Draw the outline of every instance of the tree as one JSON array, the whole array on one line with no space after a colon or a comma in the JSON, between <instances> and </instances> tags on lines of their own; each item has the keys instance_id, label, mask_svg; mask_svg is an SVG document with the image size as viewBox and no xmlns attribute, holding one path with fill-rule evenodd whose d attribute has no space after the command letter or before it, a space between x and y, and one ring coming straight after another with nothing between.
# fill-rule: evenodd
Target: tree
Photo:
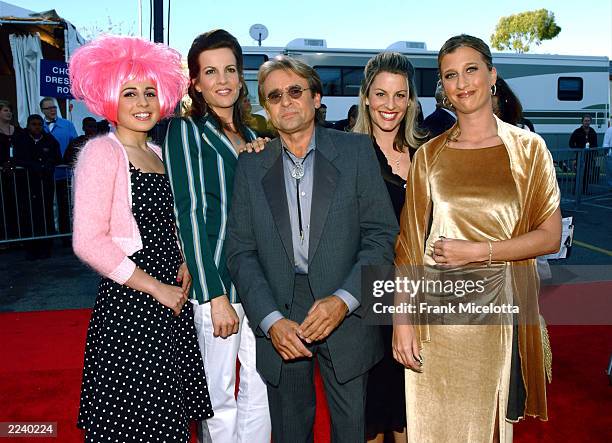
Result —
<instances>
[{"instance_id":1,"label":"tree","mask_svg":"<svg viewBox=\"0 0 612 443\"><path fill-rule=\"evenodd\" d=\"M512 49L519 53L529 52L531 44L540 45L543 40L549 40L555 37L560 33L561 29L555 22L554 13L544 9L523 12L509 16L500 18L494 33L491 37L491 42L493 47L498 50Z\"/></svg>"},{"instance_id":2,"label":"tree","mask_svg":"<svg viewBox=\"0 0 612 443\"><path fill-rule=\"evenodd\" d=\"M93 39L102 34L109 34L133 36L135 35L133 25L133 23L127 24L123 21L117 22L113 22L109 15L105 24L98 21L86 26L79 28L80 34L88 41Z\"/></svg>"}]
</instances>

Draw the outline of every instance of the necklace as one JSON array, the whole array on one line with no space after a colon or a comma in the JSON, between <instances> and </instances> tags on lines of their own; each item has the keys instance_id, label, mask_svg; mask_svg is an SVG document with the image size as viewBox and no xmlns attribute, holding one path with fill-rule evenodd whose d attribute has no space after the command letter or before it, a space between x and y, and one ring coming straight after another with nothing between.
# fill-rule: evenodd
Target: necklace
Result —
<instances>
[{"instance_id":1,"label":"necklace","mask_svg":"<svg viewBox=\"0 0 612 443\"><path fill-rule=\"evenodd\" d=\"M400 164L401 154L400 152L395 160L396 169L397 168L399 168Z\"/></svg>"},{"instance_id":2,"label":"necklace","mask_svg":"<svg viewBox=\"0 0 612 443\"><path fill-rule=\"evenodd\" d=\"M392 158L390 154L385 154L385 156L390 164L393 163L394 163L396 168L399 168L401 159L403 154L405 154L402 152L398 152L395 158ZM393 152L395 152L394 149Z\"/></svg>"},{"instance_id":3,"label":"necklace","mask_svg":"<svg viewBox=\"0 0 612 443\"><path fill-rule=\"evenodd\" d=\"M236 135L232 132L227 132L228 137L233 144L240 146L242 143L243 142L241 138L237 135Z\"/></svg>"},{"instance_id":4,"label":"necklace","mask_svg":"<svg viewBox=\"0 0 612 443\"><path fill-rule=\"evenodd\" d=\"M225 128L223 130L224 135L226 136L230 143L238 153L242 153L242 147L243 141L239 134L229 129Z\"/></svg>"},{"instance_id":5,"label":"necklace","mask_svg":"<svg viewBox=\"0 0 612 443\"><path fill-rule=\"evenodd\" d=\"M41 137L36 138L31 134L29 134L29 135L34 142L36 144L42 140L43 139L43 135L39 136Z\"/></svg>"},{"instance_id":6,"label":"necklace","mask_svg":"<svg viewBox=\"0 0 612 443\"><path fill-rule=\"evenodd\" d=\"M288 158L292 162L292 167L290 171L291 176L296 180L296 196L297 204L299 236L302 244L304 240L304 235L302 219L301 213L300 194L300 179L303 178L305 172L303 166L306 160L310 154L313 150L309 151L299 163L294 161L286 148L283 148Z\"/></svg>"},{"instance_id":7,"label":"necklace","mask_svg":"<svg viewBox=\"0 0 612 443\"><path fill-rule=\"evenodd\" d=\"M9 123L8 127L8 131L7 132L4 128L0 128L0 132L8 136L10 136L14 133L11 132L11 126Z\"/></svg>"}]
</instances>

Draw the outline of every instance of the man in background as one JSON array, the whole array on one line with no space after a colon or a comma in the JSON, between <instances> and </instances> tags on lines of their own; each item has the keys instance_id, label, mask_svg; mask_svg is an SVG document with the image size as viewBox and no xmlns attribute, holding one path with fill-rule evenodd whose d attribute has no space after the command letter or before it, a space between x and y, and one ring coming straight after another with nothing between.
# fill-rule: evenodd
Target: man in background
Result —
<instances>
[{"instance_id":1,"label":"man in background","mask_svg":"<svg viewBox=\"0 0 612 443\"><path fill-rule=\"evenodd\" d=\"M56 100L51 97L44 97L40 102L40 108L44 115L44 122L43 127L45 132L50 134L56 139L59 144L61 157L63 157L71 141L77 137L77 133L73 123L58 116L58 108ZM68 175L66 169L61 167L56 169L55 174L55 182L58 207L59 234L71 233ZM70 246L71 242L68 238L64 238L63 246Z\"/></svg>"},{"instance_id":2,"label":"man in background","mask_svg":"<svg viewBox=\"0 0 612 443\"><path fill-rule=\"evenodd\" d=\"M455 124L456 118L454 114L444 103L444 92L442 86L438 85L435 92L436 108L434 112L425 118L422 124L422 128L429 131L429 138L433 138L446 131Z\"/></svg>"},{"instance_id":3,"label":"man in background","mask_svg":"<svg viewBox=\"0 0 612 443\"><path fill-rule=\"evenodd\" d=\"M333 123L326 120L327 108L326 104L321 103L320 107L316 111L318 115L317 120L319 125L320 125L327 128L333 128L334 124Z\"/></svg>"},{"instance_id":4,"label":"man in background","mask_svg":"<svg viewBox=\"0 0 612 443\"><path fill-rule=\"evenodd\" d=\"M351 132L356 122L357 117L358 113L358 104L353 104L349 109L347 119L343 119L336 122L333 127L335 129L347 132Z\"/></svg>"},{"instance_id":5,"label":"man in background","mask_svg":"<svg viewBox=\"0 0 612 443\"><path fill-rule=\"evenodd\" d=\"M85 117L82 121L82 128L84 135L79 136L71 141L63 155L63 163L72 167L74 167L78 154L83 146L92 138L98 134L98 125L96 120L92 117Z\"/></svg>"},{"instance_id":6,"label":"man in background","mask_svg":"<svg viewBox=\"0 0 612 443\"><path fill-rule=\"evenodd\" d=\"M597 147L597 135L594 129L590 127L591 121L591 115L585 114L582 118L582 125L573 131L572 135L570 136L569 145L572 148L579 148L581 149L587 147L588 142L589 148L593 148Z\"/></svg>"}]
</instances>

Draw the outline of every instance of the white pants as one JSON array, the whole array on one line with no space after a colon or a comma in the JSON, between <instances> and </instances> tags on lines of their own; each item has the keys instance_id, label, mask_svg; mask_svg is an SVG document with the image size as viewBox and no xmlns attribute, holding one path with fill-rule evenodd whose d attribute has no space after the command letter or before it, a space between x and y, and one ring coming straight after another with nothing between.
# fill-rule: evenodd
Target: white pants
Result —
<instances>
[{"instance_id":1,"label":"white pants","mask_svg":"<svg viewBox=\"0 0 612 443\"><path fill-rule=\"evenodd\" d=\"M194 308L194 320L198 336L199 345L201 349L214 416L203 422L198 428L198 442L227 443L241 442L258 443L269 443L271 438L271 428L266 385L256 369L256 359L255 338L241 304L232 304L240 320L239 332L226 338L214 337L210 303L198 304L192 301ZM235 396L236 370L236 357L240 362L240 378L237 400Z\"/></svg>"}]
</instances>

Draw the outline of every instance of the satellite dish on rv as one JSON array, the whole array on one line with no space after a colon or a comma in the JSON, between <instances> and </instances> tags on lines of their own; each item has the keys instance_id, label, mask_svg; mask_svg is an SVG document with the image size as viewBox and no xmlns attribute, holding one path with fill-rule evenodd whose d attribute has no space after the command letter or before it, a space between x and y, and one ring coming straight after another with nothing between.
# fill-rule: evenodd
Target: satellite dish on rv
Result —
<instances>
[{"instance_id":1,"label":"satellite dish on rv","mask_svg":"<svg viewBox=\"0 0 612 443\"><path fill-rule=\"evenodd\" d=\"M250 27L249 32L250 36L255 40L258 42L258 46L261 46L261 42L264 40L268 37L268 31L266 27L264 25L260 24L255 24Z\"/></svg>"}]
</instances>

